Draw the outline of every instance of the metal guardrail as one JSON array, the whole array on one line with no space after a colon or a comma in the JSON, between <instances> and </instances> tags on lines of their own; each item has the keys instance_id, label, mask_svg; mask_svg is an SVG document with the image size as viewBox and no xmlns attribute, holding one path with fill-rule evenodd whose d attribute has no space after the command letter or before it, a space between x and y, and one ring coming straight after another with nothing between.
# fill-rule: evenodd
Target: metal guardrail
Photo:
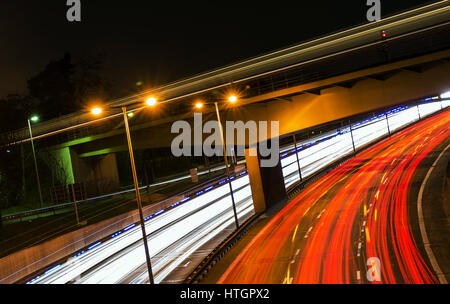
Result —
<instances>
[{"instance_id":1,"label":"metal guardrail","mask_svg":"<svg viewBox=\"0 0 450 304\"><path fill-rule=\"evenodd\" d=\"M51 213L56 214L57 211L64 209L73 208L73 202L68 199L68 203L57 204L53 206L41 208L14 214L2 216L2 221L5 222L18 219L21 221L26 217L38 215L47 213ZM77 201L77 205L83 205L90 202L100 201L106 198L109 198L125 194L134 192L135 191L134 187L129 189L123 190L115 193L107 194L90 198L84 198ZM182 180L190 178L190 176L185 176L179 177L167 181L157 182L153 184L140 187L140 190L152 188L156 188L160 186L165 185L172 182L176 182ZM225 166L219 166L215 168L212 168L199 173L199 175L203 175L208 173L217 171L225 168ZM201 187L205 183L212 181L210 180L196 185L186 190L187 191L194 188ZM186 191L183 192L176 194L170 197L175 197L182 194ZM80 196L80 190L76 190L78 199ZM70 199L72 197L69 192L66 196ZM221 175L215 178L221 178L224 175Z\"/></svg>"},{"instance_id":2,"label":"metal guardrail","mask_svg":"<svg viewBox=\"0 0 450 304\"><path fill-rule=\"evenodd\" d=\"M223 186L228 180L226 174L219 175L220 176L177 194L160 202L154 203L162 205L165 202L169 202L170 206L158 207L161 209L143 219L146 221L172 209L178 207L187 202L208 192L213 188ZM73 256L78 256L87 252L91 249L106 241L111 239L111 238L119 235L130 227L138 226L139 222L129 225L123 229L97 240L93 243L87 245L68 256L62 258L44 267L48 270L40 270L27 275L18 281L17 283L21 283L32 282L44 273L58 267L67 260L68 257ZM246 171L230 175L230 180L237 180L249 173ZM178 198L180 200L176 203L170 203L174 198Z\"/></svg>"},{"instance_id":3,"label":"metal guardrail","mask_svg":"<svg viewBox=\"0 0 450 304\"><path fill-rule=\"evenodd\" d=\"M184 281L183 284L197 284L208 275L209 271L237 244L256 223L258 219L263 213L258 213L249 219L237 230L232 233L207 256ZM286 203L288 203L297 196L300 191L306 186L316 181L329 172L333 170L353 157L355 155L350 155L334 163L311 176L291 186L287 190L288 198Z\"/></svg>"},{"instance_id":4,"label":"metal guardrail","mask_svg":"<svg viewBox=\"0 0 450 304\"><path fill-rule=\"evenodd\" d=\"M254 225L261 214L256 214L249 219L237 230L232 233L207 256L184 281L183 284L196 284L200 282L208 273L217 262L221 260L229 251Z\"/></svg>"}]
</instances>

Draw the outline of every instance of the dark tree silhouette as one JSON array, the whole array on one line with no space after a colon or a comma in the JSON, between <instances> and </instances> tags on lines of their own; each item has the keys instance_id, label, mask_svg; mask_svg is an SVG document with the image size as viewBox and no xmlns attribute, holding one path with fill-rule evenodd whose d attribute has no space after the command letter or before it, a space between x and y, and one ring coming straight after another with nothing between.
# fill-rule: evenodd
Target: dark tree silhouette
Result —
<instances>
[{"instance_id":1,"label":"dark tree silhouette","mask_svg":"<svg viewBox=\"0 0 450 304\"><path fill-rule=\"evenodd\" d=\"M36 110L38 101L34 99L29 96L23 96L15 94L10 94L4 98L0 98L0 133L25 127L27 118Z\"/></svg>"},{"instance_id":2,"label":"dark tree silhouette","mask_svg":"<svg viewBox=\"0 0 450 304\"><path fill-rule=\"evenodd\" d=\"M76 64L76 72L74 76L75 92L76 103L82 106L86 106L93 100L106 100L110 94L111 86L107 80L101 74L103 63L101 55L85 57Z\"/></svg>"},{"instance_id":3,"label":"dark tree silhouette","mask_svg":"<svg viewBox=\"0 0 450 304\"><path fill-rule=\"evenodd\" d=\"M49 119L76 111L80 109L80 105L77 101L75 94L76 88L73 78L76 66L72 63L70 54L66 53L62 59L50 62L42 72L28 80L28 87L29 95L39 101L38 107L43 119Z\"/></svg>"},{"instance_id":4,"label":"dark tree silhouette","mask_svg":"<svg viewBox=\"0 0 450 304\"><path fill-rule=\"evenodd\" d=\"M52 61L40 72L28 80L28 95L23 95L12 94L0 99L0 135L8 137L8 142L14 141L14 138L5 135L15 134L11 131L27 127L27 119L33 114L38 114L42 120L47 120L82 110L93 99L107 100L109 96L110 86L101 74L102 64L102 56L93 56L85 58L74 64L70 55L66 53L61 59ZM1 210L16 205L27 205L26 200L32 196L24 192L34 191L35 186L25 187L24 171L31 161L31 157L24 157L22 147L17 146L9 149L0 149L0 230L1 228ZM21 162L23 169L19 169ZM28 150L25 156L30 155ZM34 177L25 176L29 179Z\"/></svg>"}]
</instances>

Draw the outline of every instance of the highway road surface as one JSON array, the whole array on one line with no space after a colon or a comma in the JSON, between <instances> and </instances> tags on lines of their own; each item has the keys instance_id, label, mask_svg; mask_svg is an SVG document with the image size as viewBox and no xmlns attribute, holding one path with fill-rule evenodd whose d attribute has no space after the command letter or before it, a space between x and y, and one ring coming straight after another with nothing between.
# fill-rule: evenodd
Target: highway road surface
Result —
<instances>
[{"instance_id":1,"label":"highway road surface","mask_svg":"<svg viewBox=\"0 0 450 304\"><path fill-rule=\"evenodd\" d=\"M181 281L187 276L186 269L182 270L184 276L179 278L175 272L181 268L194 267L234 229L235 223L231 199L229 193L229 185L225 183L216 187L203 190L203 194L167 211L161 210L151 218L146 218L146 231L148 235L149 252L151 257L155 283L170 283L164 280L170 277L170 282ZM133 284L148 283L149 281L142 239L141 229L139 225L134 224L113 235L109 240L91 245L88 249L68 258L66 262L53 267L37 277L27 282L31 284L122 284L126 283ZM241 223L254 214L254 210L248 174L232 180L238 218ZM205 251L205 246L211 249Z\"/></svg>"},{"instance_id":2,"label":"highway road surface","mask_svg":"<svg viewBox=\"0 0 450 304\"><path fill-rule=\"evenodd\" d=\"M424 120L368 148L309 186L272 218L243 248L218 279L217 283L271 283L275 284L328 283L439 283L440 281L427 252L424 248L418 221L417 196L412 196L411 187L420 187L414 184L414 176L421 162L438 147L449 143L450 112L449 110Z\"/></svg>"}]
</instances>

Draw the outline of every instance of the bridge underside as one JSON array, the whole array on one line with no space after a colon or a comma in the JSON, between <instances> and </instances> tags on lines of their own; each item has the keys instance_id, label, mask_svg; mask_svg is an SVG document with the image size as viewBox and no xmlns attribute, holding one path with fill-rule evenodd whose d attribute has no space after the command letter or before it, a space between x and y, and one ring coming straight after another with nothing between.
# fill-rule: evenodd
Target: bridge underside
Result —
<instances>
[{"instance_id":1,"label":"bridge underside","mask_svg":"<svg viewBox=\"0 0 450 304\"><path fill-rule=\"evenodd\" d=\"M246 99L241 99L238 107L221 110L222 121L279 121L280 137L329 122L430 96L436 96L450 89L450 50L439 52L337 76L331 78L280 90ZM125 134L122 127L105 134L75 141L60 145L54 149L70 149L75 181L84 181L92 176L111 177L117 183L117 170L114 166L115 157L107 157L118 152L127 150ZM135 150L162 148L169 148L172 141L178 134L171 134L171 124L177 120L187 120L193 127L193 112L161 121L153 121L145 125L132 126L132 137ZM214 109L203 110L203 121L216 120ZM108 165L101 165L106 161ZM93 175L92 171L98 172ZM208 136L204 135L203 140Z\"/></svg>"},{"instance_id":2,"label":"bridge underside","mask_svg":"<svg viewBox=\"0 0 450 304\"><path fill-rule=\"evenodd\" d=\"M405 67L397 69L388 70L381 67L359 72L352 75L345 75L307 85L272 93L246 101L252 103L239 112L231 112L225 117L229 120L268 120L280 120L280 136L329 122L371 111L430 96L436 96L450 89L450 64L448 60L440 60L414 69ZM368 73L382 71L374 75ZM401 65L391 64L392 67ZM351 79L354 75L358 78Z\"/></svg>"},{"instance_id":3,"label":"bridge underside","mask_svg":"<svg viewBox=\"0 0 450 304\"><path fill-rule=\"evenodd\" d=\"M366 112L407 102L429 96L438 95L450 89L450 51L446 50L441 52L385 65L339 76L246 99L242 99L238 107L221 110L222 121L280 121L280 136L336 120ZM150 127L136 126L132 127L132 137L135 150L165 147L170 147L172 141L178 134L171 134L171 124L177 120L187 120L193 127L193 112L173 118L169 121L154 121ZM127 150L126 141L124 130L117 130L112 134L78 144L77 142L64 144L60 146L71 146L81 158ZM216 119L213 109L203 111L203 121Z\"/></svg>"}]
</instances>

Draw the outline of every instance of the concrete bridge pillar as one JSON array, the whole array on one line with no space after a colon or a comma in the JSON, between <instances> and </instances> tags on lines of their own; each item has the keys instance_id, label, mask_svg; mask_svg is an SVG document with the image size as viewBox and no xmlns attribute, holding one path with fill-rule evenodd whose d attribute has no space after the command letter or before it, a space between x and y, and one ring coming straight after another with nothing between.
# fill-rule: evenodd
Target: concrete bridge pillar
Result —
<instances>
[{"instance_id":1,"label":"concrete bridge pillar","mask_svg":"<svg viewBox=\"0 0 450 304\"><path fill-rule=\"evenodd\" d=\"M245 154L250 182L255 212L258 213L263 212L267 209L287 199L287 195L286 191L280 162L274 167L261 167L261 161L262 157L258 154L255 156L254 150L251 153L251 149L256 149L257 148L245 148Z\"/></svg>"},{"instance_id":2,"label":"concrete bridge pillar","mask_svg":"<svg viewBox=\"0 0 450 304\"><path fill-rule=\"evenodd\" d=\"M115 153L108 154L86 158L80 158L75 150L68 147L53 151L58 169L64 176L60 178L61 184L84 183L86 187L87 196L94 196L113 192L118 190L120 185L116 156Z\"/></svg>"}]
</instances>

